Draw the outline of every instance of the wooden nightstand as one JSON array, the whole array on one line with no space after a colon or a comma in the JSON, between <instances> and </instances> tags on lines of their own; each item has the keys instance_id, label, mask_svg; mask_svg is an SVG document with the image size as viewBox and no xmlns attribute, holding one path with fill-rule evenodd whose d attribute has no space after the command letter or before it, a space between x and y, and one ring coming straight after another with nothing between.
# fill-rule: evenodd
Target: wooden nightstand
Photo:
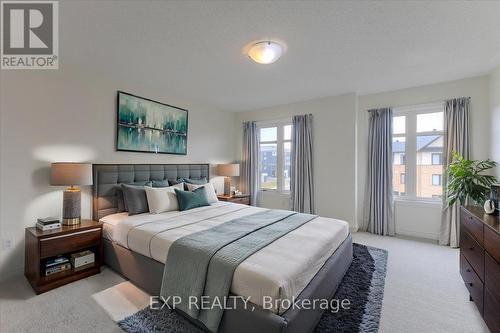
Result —
<instances>
[{"instance_id":1,"label":"wooden nightstand","mask_svg":"<svg viewBox=\"0 0 500 333\"><path fill-rule=\"evenodd\" d=\"M99 273L101 264L103 259L102 224L92 220L82 220L81 224L72 226L63 226L59 229L47 231L41 231L35 227L25 228L25 275L35 292L39 294L71 282ZM60 255L68 255L88 249L93 252L95 257L95 262L93 266L80 270L75 271L73 268L69 270L46 276L43 271L43 265L46 259Z\"/></svg>"},{"instance_id":2,"label":"wooden nightstand","mask_svg":"<svg viewBox=\"0 0 500 333\"><path fill-rule=\"evenodd\" d=\"M229 196L219 195L217 196L220 202L221 201L225 201L242 204L249 205L250 205L250 195L248 194L241 194L243 195L233 196Z\"/></svg>"}]
</instances>

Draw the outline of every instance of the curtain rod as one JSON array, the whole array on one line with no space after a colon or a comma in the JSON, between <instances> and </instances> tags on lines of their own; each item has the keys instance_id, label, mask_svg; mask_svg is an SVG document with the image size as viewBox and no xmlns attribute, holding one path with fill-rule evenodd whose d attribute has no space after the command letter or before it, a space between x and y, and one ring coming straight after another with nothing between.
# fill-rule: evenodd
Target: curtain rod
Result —
<instances>
[{"instance_id":1,"label":"curtain rod","mask_svg":"<svg viewBox=\"0 0 500 333\"><path fill-rule=\"evenodd\" d=\"M444 103L448 100L453 99L464 98L471 99L470 95L466 97L457 97L440 100L437 100L426 102L414 104L399 105L387 106L386 105L385 108L403 108L415 107L417 106L431 104ZM369 112L372 110L377 109L384 108L384 107L380 107L376 108L371 108L366 111Z\"/></svg>"}]
</instances>

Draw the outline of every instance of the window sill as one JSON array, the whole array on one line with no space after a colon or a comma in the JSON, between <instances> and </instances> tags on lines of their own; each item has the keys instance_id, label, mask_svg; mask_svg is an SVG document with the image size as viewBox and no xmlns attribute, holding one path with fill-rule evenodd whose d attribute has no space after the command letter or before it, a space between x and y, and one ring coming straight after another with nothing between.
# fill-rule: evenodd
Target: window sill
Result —
<instances>
[{"instance_id":1,"label":"window sill","mask_svg":"<svg viewBox=\"0 0 500 333\"><path fill-rule=\"evenodd\" d=\"M409 198L395 197L394 200L395 203L412 204L421 205L425 205L442 206L443 202L439 199L435 200L435 199L415 198Z\"/></svg>"},{"instance_id":2,"label":"window sill","mask_svg":"<svg viewBox=\"0 0 500 333\"><path fill-rule=\"evenodd\" d=\"M290 191L282 191L270 189L263 190L265 189L261 189L260 188L259 193L268 193L273 194L286 195L290 195Z\"/></svg>"}]
</instances>

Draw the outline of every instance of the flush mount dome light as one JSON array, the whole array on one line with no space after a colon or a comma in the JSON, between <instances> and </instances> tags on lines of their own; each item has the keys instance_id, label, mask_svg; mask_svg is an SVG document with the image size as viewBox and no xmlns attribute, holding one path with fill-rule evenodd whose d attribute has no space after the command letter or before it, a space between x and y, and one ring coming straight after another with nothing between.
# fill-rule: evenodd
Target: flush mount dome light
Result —
<instances>
[{"instance_id":1,"label":"flush mount dome light","mask_svg":"<svg viewBox=\"0 0 500 333\"><path fill-rule=\"evenodd\" d=\"M273 63L278 60L281 56L283 52L283 47L279 44L275 42L271 41L261 41L263 42L258 42L252 45L248 51L249 58L256 62L260 64L269 64Z\"/></svg>"}]
</instances>

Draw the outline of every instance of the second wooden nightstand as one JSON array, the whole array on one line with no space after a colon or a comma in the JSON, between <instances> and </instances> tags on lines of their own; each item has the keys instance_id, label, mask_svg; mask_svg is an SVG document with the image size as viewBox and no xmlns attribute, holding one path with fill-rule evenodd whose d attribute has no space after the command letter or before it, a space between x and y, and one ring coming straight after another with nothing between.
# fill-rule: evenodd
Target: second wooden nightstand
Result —
<instances>
[{"instance_id":1,"label":"second wooden nightstand","mask_svg":"<svg viewBox=\"0 0 500 333\"><path fill-rule=\"evenodd\" d=\"M248 194L241 194L243 195L233 196L229 196L219 195L217 196L220 202L221 201L225 201L242 204L249 205L250 205L250 195Z\"/></svg>"},{"instance_id":2,"label":"second wooden nightstand","mask_svg":"<svg viewBox=\"0 0 500 333\"><path fill-rule=\"evenodd\" d=\"M90 220L82 220L81 224L69 226L63 226L59 229L47 231L42 231L34 227L26 228L25 233L25 275L36 293L39 294L63 285L100 272L100 267L103 259L102 240L102 224L98 222ZM95 260L94 265L80 270L75 270L74 268L47 276L43 273L43 265L46 260L61 255L69 257L69 255L84 250L89 250L93 252Z\"/></svg>"}]
</instances>

